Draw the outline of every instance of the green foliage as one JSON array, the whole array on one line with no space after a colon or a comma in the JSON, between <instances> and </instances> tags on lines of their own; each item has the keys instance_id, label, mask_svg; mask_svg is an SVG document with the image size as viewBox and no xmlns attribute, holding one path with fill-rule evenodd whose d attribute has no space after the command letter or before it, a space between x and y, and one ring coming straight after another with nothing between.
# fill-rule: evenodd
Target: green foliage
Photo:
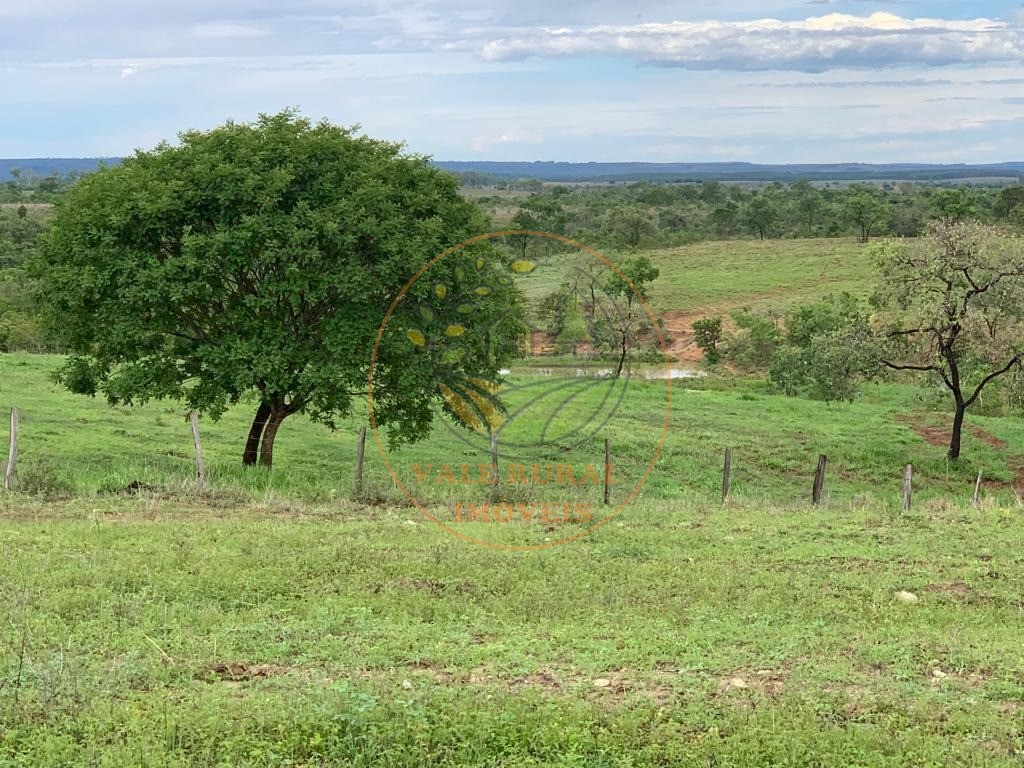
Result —
<instances>
[{"instance_id":1,"label":"green foliage","mask_svg":"<svg viewBox=\"0 0 1024 768\"><path fill-rule=\"evenodd\" d=\"M993 212L997 217L1004 218L1008 218L1014 210L1021 206L1024 206L1024 185L1017 185L1000 190L993 204Z\"/></svg>"},{"instance_id":2,"label":"green foliage","mask_svg":"<svg viewBox=\"0 0 1024 768\"><path fill-rule=\"evenodd\" d=\"M612 208L608 212L604 221L603 232L608 241L615 245L635 248L639 246L643 240L656 234L658 228L655 218L649 209L639 205L629 205Z\"/></svg>"},{"instance_id":3,"label":"green foliage","mask_svg":"<svg viewBox=\"0 0 1024 768\"><path fill-rule=\"evenodd\" d=\"M970 190L964 189L944 189L933 193L931 200L931 207L934 217L942 219L950 219L961 221L971 218L978 218L980 211L978 202L974 194Z\"/></svg>"},{"instance_id":4,"label":"green foliage","mask_svg":"<svg viewBox=\"0 0 1024 768\"><path fill-rule=\"evenodd\" d=\"M1007 218L1011 226L1019 232L1024 233L1024 202L1011 210Z\"/></svg>"},{"instance_id":5,"label":"green foliage","mask_svg":"<svg viewBox=\"0 0 1024 768\"><path fill-rule=\"evenodd\" d=\"M556 337L556 348L561 352L570 351L575 357L578 345L591 340L586 319L577 296L573 294L567 298L565 305L561 327Z\"/></svg>"},{"instance_id":6,"label":"green foliage","mask_svg":"<svg viewBox=\"0 0 1024 768\"><path fill-rule=\"evenodd\" d=\"M790 184L748 185L718 182L690 183L641 183L543 187L531 192L514 192L505 182L488 194L478 187L466 187L465 191L486 208L496 229L511 226L562 232L583 242L600 242L615 248L668 247L723 238L770 238L843 237L855 235L863 240L877 236L918 237L931 219L977 217L987 222L1004 224L1013 221L1013 212L1024 200L1020 186L1002 188L974 186L962 182L947 188L915 183L851 184L812 183L804 180ZM545 221L543 207L557 202L556 214ZM544 244L521 240L517 247L550 247Z\"/></svg>"},{"instance_id":7,"label":"green foliage","mask_svg":"<svg viewBox=\"0 0 1024 768\"><path fill-rule=\"evenodd\" d=\"M183 132L178 146L163 144L85 178L61 201L37 266L48 322L73 354L59 375L64 385L81 394L102 393L112 403L171 397L214 417L253 390L271 413L271 425L298 411L330 426L351 412L354 401L366 394L369 361L383 317L400 289L439 253L486 228L478 210L459 195L455 179L431 167L425 158L403 154L400 146L357 135L354 131L283 112L246 125L230 122L209 132ZM520 297L501 257L486 243L457 251L431 269L398 306L379 345L374 378L375 418L397 442L422 438L429 430L438 382L491 381L518 350L524 329ZM459 311L466 334L427 333L425 311L438 319ZM268 425L263 444L272 454L274 432ZM409 343L413 331L422 334L423 345Z\"/></svg>"},{"instance_id":8,"label":"green foliage","mask_svg":"<svg viewBox=\"0 0 1024 768\"><path fill-rule=\"evenodd\" d=\"M836 331L855 324L866 322L865 310L859 300L847 291L835 296L830 296L819 302L798 307L787 314L785 322L787 343L796 347L805 348L809 346L813 337L817 335Z\"/></svg>"},{"instance_id":9,"label":"green foliage","mask_svg":"<svg viewBox=\"0 0 1024 768\"><path fill-rule=\"evenodd\" d=\"M777 200L775 191L770 189L755 195L749 202L743 211L743 218L747 226L763 241L779 226L780 206Z\"/></svg>"},{"instance_id":10,"label":"green foliage","mask_svg":"<svg viewBox=\"0 0 1024 768\"><path fill-rule=\"evenodd\" d=\"M509 223L509 229L564 235L567 221L567 215L557 196L545 196L537 195L521 201L519 209ZM526 234L517 234L508 238L513 247L523 259L534 252L541 254L560 249L560 244L548 237Z\"/></svg>"},{"instance_id":11,"label":"green foliage","mask_svg":"<svg viewBox=\"0 0 1024 768\"><path fill-rule=\"evenodd\" d=\"M644 304L648 299L651 284L660 276L660 269L646 256L634 256L622 262L617 269L610 272L605 285L605 293L609 300L598 305L595 321L594 340L607 351L618 356L616 377L621 373L632 350L637 346L639 335L651 327L651 316ZM657 356L657 343L652 340L651 348Z\"/></svg>"},{"instance_id":12,"label":"green foliage","mask_svg":"<svg viewBox=\"0 0 1024 768\"><path fill-rule=\"evenodd\" d=\"M723 329L722 318L718 316L699 320L692 325L696 343L703 353L705 361L709 364L714 365L720 361L722 355L717 345L722 341Z\"/></svg>"},{"instance_id":13,"label":"green foliage","mask_svg":"<svg viewBox=\"0 0 1024 768\"><path fill-rule=\"evenodd\" d=\"M39 311L33 297L36 281L26 270L26 265L36 253L38 241L45 225L45 214L37 207L31 212L23 204L16 209L0 207L0 352L20 350L39 352L54 349L53 339L42 330L39 320Z\"/></svg>"},{"instance_id":14,"label":"green foliage","mask_svg":"<svg viewBox=\"0 0 1024 768\"><path fill-rule=\"evenodd\" d=\"M825 401L852 400L858 395L861 382L877 375L879 364L879 353L873 337L868 309L851 294L845 293L838 296L831 296L820 302L796 308L787 315L785 342L774 354L769 372L769 382L789 396L800 394Z\"/></svg>"},{"instance_id":15,"label":"green foliage","mask_svg":"<svg viewBox=\"0 0 1024 768\"><path fill-rule=\"evenodd\" d=\"M736 366L745 371L766 370L770 364L782 338L778 325L777 318L768 314L742 309L730 314L738 330L729 340L726 352L727 359Z\"/></svg>"},{"instance_id":16,"label":"green foliage","mask_svg":"<svg viewBox=\"0 0 1024 768\"><path fill-rule=\"evenodd\" d=\"M881 195L874 190L862 185L855 185L851 189L851 194L843 201L843 211L847 221L856 226L862 242L868 242L871 237L886 221L891 214L891 206Z\"/></svg>"},{"instance_id":17,"label":"green foliage","mask_svg":"<svg viewBox=\"0 0 1024 768\"><path fill-rule=\"evenodd\" d=\"M960 456L960 431L966 410L976 403L988 384L1022 366L1024 355L1024 242L975 221L959 222L949 219L931 225L925 238L917 242L889 241L874 249L880 279L873 300L879 310L883 363L890 369L926 375L933 384L942 383L952 395L955 415L949 454L954 459Z\"/></svg>"}]
</instances>

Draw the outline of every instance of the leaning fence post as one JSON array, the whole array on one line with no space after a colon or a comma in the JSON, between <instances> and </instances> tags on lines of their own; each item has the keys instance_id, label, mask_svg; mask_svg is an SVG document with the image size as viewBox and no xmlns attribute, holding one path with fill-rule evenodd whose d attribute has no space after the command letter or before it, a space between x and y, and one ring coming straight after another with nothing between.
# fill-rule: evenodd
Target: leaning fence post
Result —
<instances>
[{"instance_id":1,"label":"leaning fence post","mask_svg":"<svg viewBox=\"0 0 1024 768\"><path fill-rule=\"evenodd\" d=\"M609 438L605 438L604 443L604 452L605 456L604 469L604 479L603 502L606 506L611 504L611 477L612 473L611 454L611 443Z\"/></svg>"},{"instance_id":2,"label":"leaning fence post","mask_svg":"<svg viewBox=\"0 0 1024 768\"><path fill-rule=\"evenodd\" d=\"M909 511L911 507L912 493L912 488L913 468L912 464L907 464L904 471L902 497L903 512Z\"/></svg>"},{"instance_id":3,"label":"leaning fence post","mask_svg":"<svg viewBox=\"0 0 1024 768\"><path fill-rule=\"evenodd\" d=\"M4 477L4 489L8 491L13 490L13 480L15 471L17 452L17 446L19 415L17 408L12 408L10 418L10 439L8 457Z\"/></svg>"},{"instance_id":4,"label":"leaning fence post","mask_svg":"<svg viewBox=\"0 0 1024 768\"><path fill-rule=\"evenodd\" d=\"M189 413L189 419L194 442L197 491L201 494L205 489L205 468L201 443L198 413L194 410Z\"/></svg>"},{"instance_id":5,"label":"leaning fence post","mask_svg":"<svg viewBox=\"0 0 1024 768\"><path fill-rule=\"evenodd\" d=\"M731 484L731 474L732 452L732 448L726 448L724 454L722 488L722 502L724 503L728 500Z\"/></svg>"},{"instance_id":6,"label":"leaning fence post","mask_svg":"<svg viewBox=\"0 0 1024 768\"><path fill-rule=\"evenodd\" d=\"M363 482L366 430L366 426L361 426L357 439L356 452L355 475L355 486L357 494L363 492Z\"/></svg>"},{"instance_id":7,"label":"leaning fence post","mask_svg":"<svg viewBox=\"0 0 1024 768\"><path fill-rule=\"evenodd\" d=\"M812 500L815 505L820 504L824 483L827 460L827 456L820 453L817 468L812 489Z\"/></svg>"},{"instance_id":8,"label":"leaning fence post","mask_svg":"<svg viewBox=\"0 0 1024 768\"><path fill-rule=\"evenodd\" d=\"M980 503L980 498L983 476L983 472L979 471L976 482L971 506L978 507Z\"/></svg>"}]
</instances>

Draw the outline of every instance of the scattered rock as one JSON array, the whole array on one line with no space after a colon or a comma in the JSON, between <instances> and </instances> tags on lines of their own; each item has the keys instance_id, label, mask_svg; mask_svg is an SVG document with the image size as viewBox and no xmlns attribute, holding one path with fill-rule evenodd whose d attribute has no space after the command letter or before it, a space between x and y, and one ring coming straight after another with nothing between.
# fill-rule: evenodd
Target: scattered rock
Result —
<instances>
[{"instance_id":1,"label":"scattered rock","mask_svg":"<svg viewBox=\"0 0 1024 768\"><path fill-rule=\"evenodd\" d=\"M932 671L932 677L937 680L947 678L948 674L937 668Z\"/></svg>"},{"instance_id":2,"label":"scattered rock","mask_svg":"<svg viewBox=\"0 0 1024 768\"><path fill-rule=\"evenodd\" d=\"M900 591L896 593L896 598L901 602L908 604L914 604L919 602L919 598L913 593L906 591Z\"/></svg>"},{"instance_id":3,"label":"scattered rock","mask_svg":"<svg viewBox=\"0 0 1024 768\"><path fill-rule=\"evenodd\" d=\"M728 681L727 688L732 689L739 689L741 690L746 689L749 687L746 681L742 678L738 677L734 677Z\"/></svg>"},{"instance_id":4,"label":"scattered rock","mask_svg":"<svg viewBox=\"0 0 1024 768\"><path fill-rule=\"evenodd\" d=\"M593 686L596 688L607 688L611 686L611 680L606 678L598 678L593 681Z\"/></svg>"},{"instance_id":5,"label":"scattered rock","mask_svg":"<svg viewBox=\"0 0 1024 768\"><path fill-rule=\"evenodd\" d=\"M402 681L402 688L406 690L410 690L414 687L413 686L412 682L407 679Z\"/></svg>"}]
</instances>

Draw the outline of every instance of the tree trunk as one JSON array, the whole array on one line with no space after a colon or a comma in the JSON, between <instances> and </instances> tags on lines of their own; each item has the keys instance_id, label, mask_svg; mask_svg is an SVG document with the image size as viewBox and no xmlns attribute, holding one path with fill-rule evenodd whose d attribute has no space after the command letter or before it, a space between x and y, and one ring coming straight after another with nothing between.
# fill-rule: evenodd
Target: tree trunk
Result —
<instances>
[{"instance_id":1,"label":"tree trunk","mask_svg":"<svg viewBox=\"0 0 1024 768\"><path fill-rule=\"evenodd\" d=\"M278 430L281 424L288 415L288 411L284 409L272 409L263 434L260 449L260 465L268 470L272 468L274 444Z\"/></svg>"},{"instance_id":2,"label":"tree trunk","mask_svg":"<svg viewBox=\"0 0 1024 768\"><path fill-rule=\"evenodd\" d=\"M627 346L627 339L624 332L621 336L621 352L615 376L616 379L620 377L622 372L627 354L628 347Z\"/></svg>"},{"instance_id":3,"label":"tree trunk","mask_svg":"<svg viewBox=\"0 0 1024 768\"><path fill-rule=\"evenodd\" d=\"M257 462L259 451L259 443L265 426L270 415L270 407L268 403L261 402L254 419L247 438L242 462L243 466L254 466Z\"/></svg>"},{"instance_id":4,"label":"tree trunk","mask_svg":"<svg viewBox=\"0 0 1024 768\"><path fill-rule=\"evenodd\" d=\"M948 458L954 460L960 458L962 428L965 416L966 406L962 403L958 403L956 409L954 418L950 445L948 453Z\"/></svg>"}]
</instances>

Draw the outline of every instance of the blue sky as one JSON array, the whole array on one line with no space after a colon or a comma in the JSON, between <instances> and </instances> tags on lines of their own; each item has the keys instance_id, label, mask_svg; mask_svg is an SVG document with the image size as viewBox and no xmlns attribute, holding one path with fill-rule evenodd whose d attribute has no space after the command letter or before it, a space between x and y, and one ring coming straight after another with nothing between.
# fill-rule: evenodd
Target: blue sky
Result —
<instances>
[{"instance_id":1,"label":"blue sky","mask_svg":"<svg viewBox=\"0 0 1024 768\"><path fill-rule=\"evenodd\" d=\"M615 0L179 0L172 3L125 0L0 0L0 157L121 155L174 137L178 132L291 107L344 124L358 124L370 135L405 141L410 150L448 159L613 161L890 162L992 162L1024 158L1024 8L1019 0L888 0L663 0L633 5Z\"/></svg>"}]
</instances>

